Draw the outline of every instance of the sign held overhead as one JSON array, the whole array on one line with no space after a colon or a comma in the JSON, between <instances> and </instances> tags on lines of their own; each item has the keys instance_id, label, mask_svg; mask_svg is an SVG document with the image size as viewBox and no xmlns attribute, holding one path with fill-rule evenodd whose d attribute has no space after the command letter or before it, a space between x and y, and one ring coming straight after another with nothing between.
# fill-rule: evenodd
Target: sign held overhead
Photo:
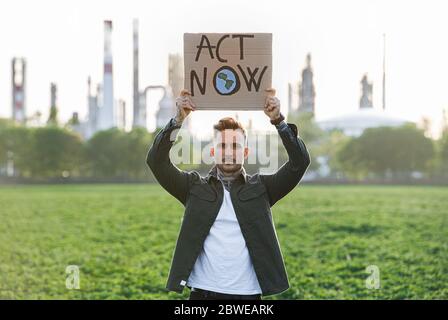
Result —
<instances>
[{"instance_id":1,"label":"sign held overhead","mask_svg":"<svg viewBox=\"0 0 448 320\"><path fill-rule=\"evenodd\" d=\"M192 100L198 110L263 110L266 95L265 89L270 88L272 80L272 33L184 33L184 87L190 91Z\"/></svg>"}]
</instances>

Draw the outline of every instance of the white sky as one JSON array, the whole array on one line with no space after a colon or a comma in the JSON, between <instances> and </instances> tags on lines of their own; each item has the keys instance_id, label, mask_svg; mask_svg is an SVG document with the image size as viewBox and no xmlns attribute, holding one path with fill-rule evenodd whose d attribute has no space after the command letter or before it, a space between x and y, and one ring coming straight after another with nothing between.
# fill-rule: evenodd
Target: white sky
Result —
<instances>
[{"instance_id":1,"label":"white sky","mask_svg":"<svg viewBox=\"0 0 448 320\"><path fill-rule=\"evenodd\" d=\"M381 108L381 93L383 33L386 33L387 85L387 107L390 112L407 119L417 121L423 116L430 117L437 130L440 126L443 107L448 109L448 37L447 1L347 1L264 1L221 0L157 1L110 1L94 0L88 1L17 0L0 2L0 116L11 116L11 57L18 55L27 58L27 114L41 109L44 119L48 116L50 81L58 83L58 98L61 120L67 120L73 111L78 111L82 119L86 114L86 77L91 74L94 82L102 81L103 37L103 19L113 19L112 45L114 57L115 97L126 99L130 121L132 101L132 18L140 19L140 85L167 84L167 62L169 53L182 53L182 37L184 32L273 32L273 85L277 90L285 113L287 108L287 82L297 82L308 51L312 53L316 91L316 117L321 119L356 110L359 102L361 77L366 71L373 82L374 107ZM210 130L200 125L204 120L211 121L227 112L198 112L193 115L193 125L199 130ZM256 126L269 126L268 121L261 111L253 119ZM153 108L159 97L154 97L149 107ZM247 119L247 114L241 111L240 120Z\"/></svg>"}]
</instances>

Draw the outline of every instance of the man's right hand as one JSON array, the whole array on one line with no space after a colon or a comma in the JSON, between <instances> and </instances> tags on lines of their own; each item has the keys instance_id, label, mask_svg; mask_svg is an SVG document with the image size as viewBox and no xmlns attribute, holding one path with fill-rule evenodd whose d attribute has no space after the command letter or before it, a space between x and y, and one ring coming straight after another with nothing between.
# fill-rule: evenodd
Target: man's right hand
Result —
<instances>
[{"instance_id":1,"label":"man's right hand","mask_svg":"<svg viewBox=\"0 0 448 320\"><path fill-rule=\"evenodd\" d=\"M185 118L189 115L191 111L195 111L196 106L194 104L191 99L191 94L188 90L184 89L180 92L180 96L176 99L176 107L177 111L176 114L175 119L177 123L182 123Z\"/></svg>"}]
</instances>

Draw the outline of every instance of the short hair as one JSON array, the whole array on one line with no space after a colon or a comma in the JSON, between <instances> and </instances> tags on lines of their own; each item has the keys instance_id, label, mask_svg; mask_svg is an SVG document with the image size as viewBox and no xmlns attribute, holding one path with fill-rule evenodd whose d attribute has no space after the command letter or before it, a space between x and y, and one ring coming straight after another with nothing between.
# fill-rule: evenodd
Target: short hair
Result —
<instances>
[{"instance_id":1,"label":"short hair","mask_svg":"<svg viewBox=\"0 0 448 320\"><path fill-rule=\"evenodd\" d=\"M240 129L243 133L245 142L247 145L247 136L246 131L243 125L238 121L231 117L225 117L221 119L213 126L216 131L223 131L227 129L231 129L235 130Z\"/></svg>"}]
</instances>

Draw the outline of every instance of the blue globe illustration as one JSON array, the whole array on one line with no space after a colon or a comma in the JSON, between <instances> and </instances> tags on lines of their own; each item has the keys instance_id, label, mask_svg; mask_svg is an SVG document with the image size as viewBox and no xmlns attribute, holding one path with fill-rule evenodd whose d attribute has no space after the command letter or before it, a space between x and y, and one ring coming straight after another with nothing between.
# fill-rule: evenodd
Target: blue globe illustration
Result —
<instances>
[{"instance_id":1,"label":"blue globe illustration","mask_svg":"<svg viewBox=\"0 0 448 320\"><path fill-rule=\"evenodd\" d=\"M239 83L237 82L239 81L238 77L233 69L229 67L223 67L216 72L214 81L215 83L215 87L216 89L220 94L227 95L234 93L238 88Z\"/></svg>"}]
</instances>

